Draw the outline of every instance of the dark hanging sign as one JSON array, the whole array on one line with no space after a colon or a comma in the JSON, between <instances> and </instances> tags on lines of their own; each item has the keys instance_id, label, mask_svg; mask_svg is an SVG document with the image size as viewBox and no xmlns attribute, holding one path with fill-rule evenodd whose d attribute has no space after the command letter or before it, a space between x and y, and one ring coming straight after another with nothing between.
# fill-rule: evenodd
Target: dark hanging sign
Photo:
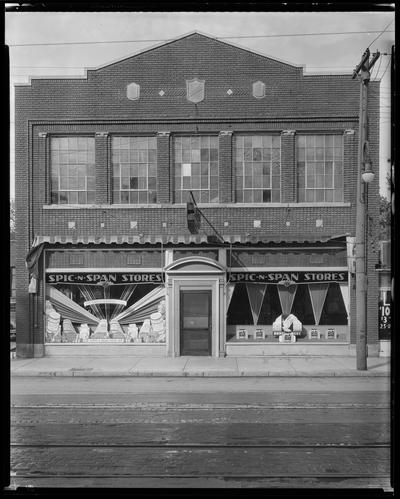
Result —
<instances>
[{"instance_id":1,"label":"dark hanging sign","mask_svg":"<svg viewBox=\"0 0 400 499\"><path fill-rule=\"evenodd\" d=\"M347 271L327 271L287 272L270 272L258 271L256 272L232 272L228 274L229 281L233 283L253 283L276 284L281 283L285 285L304 283L322 283L339 282L343 283L348 281L348 275Z\"/></svg>"},{"instance_id":2,"label":"dark hanging sign","mask_svg":"<svg viewBox=\"0 0 400 499\"><path fill-rule=\"evenodd\" d=\"M379 301L379 339L383 340L390 339L391 335L391 303L390 292L384 298Z\"/></svg>"},{"instance_id":3,"label":"dark hanging sign","mask_svg":"<svg viewBox=\"0 0 400 499\"><path fill-rule=\"evenodd\" d=\"M101 285L106 283L115 284L133 284L148 283L161 284L163 281L163 274L160 272L130 272L118 273L114 272L108 273L109 272L101 273L103 272L84 273L53 272L49 273L46 273L46 283L51 284L94 284Z\"/></svg>"}]
</instances>

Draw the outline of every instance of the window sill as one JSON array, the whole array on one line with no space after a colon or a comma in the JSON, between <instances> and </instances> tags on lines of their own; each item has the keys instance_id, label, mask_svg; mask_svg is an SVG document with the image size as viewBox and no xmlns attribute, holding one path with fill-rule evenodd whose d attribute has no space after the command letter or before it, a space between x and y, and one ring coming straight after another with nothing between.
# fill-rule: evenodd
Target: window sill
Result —
<instances>
[{"instance_id":1,"label":"window sill","mask_svg":"<svg viewBox=\"0 0 400 499\"><path fill-rule=\"evenodd\" d=\"M217 203L198 203L199 208L275 208L321 208L346 207L350 207L352 203L344 202L333 202L309 203L304 202L300 203ZM43 209L47 210L82 209L139 209L147 208L154 209L177 208L181 209L186 207L186 203L175 204L171 203L165 203L161 204L111 204L89 205L81 205L83 204L73 205L63 204L43 205Z\"/></svg>"}]
</instances>

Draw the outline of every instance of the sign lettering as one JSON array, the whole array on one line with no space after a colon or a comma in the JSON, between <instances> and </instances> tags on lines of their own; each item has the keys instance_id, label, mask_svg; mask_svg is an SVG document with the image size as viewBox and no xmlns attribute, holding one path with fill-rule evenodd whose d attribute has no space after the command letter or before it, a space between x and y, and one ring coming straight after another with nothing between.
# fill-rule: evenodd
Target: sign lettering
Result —
<instances>
[{"instance_id":1,"label":"sign lettering","mask_svg":"<svg viewBox=\"0 0 400 499\"><path fill-rule=\"evenodd\" d=\"M46 283L53 284L96 284L100 285L106 283L114 284L143 283L163 283L163 274L159 272L112 273L55 273L51 272L46 274Z\"/></svg>"},{"instance_id":2,"label":"sign lettering","mask_svg":"<svg viewBox=\"0 0 400 499\"><path fill-rule=\"evenodd\" d=\"M262 271L252 272L244 272L232 272L228 274L229 281L233 283L252 283L264 283L277 284L281 281L291 281L295 284L300 283L318 283L341 282L348 282L348 273L345 271L321 271L317 272L313 271L301 272L266 272Z\"/></svg>"}]
</instances>

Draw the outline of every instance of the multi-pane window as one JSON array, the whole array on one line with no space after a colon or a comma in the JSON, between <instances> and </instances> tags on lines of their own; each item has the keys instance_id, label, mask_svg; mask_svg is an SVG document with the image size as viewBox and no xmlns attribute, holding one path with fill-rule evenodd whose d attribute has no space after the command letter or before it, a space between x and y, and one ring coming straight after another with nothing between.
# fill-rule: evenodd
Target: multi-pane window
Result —
<instances>
[{"instance_id":1,"label":"multi-pane window","mask_svg":"<svg viewBox=\"0 0 400 499\"><path fill-rule=\"evenodd\" d=\"M218 136L193 136L191 137L175 137L174 144L174 168L175 172L174 181L174 199L175 203L184 203L190 200L190 196L189 191L192 191L196 202L207 203L219 203L218 172L218 161L219 157L218 142Z\"/></svg>"},{"instance_id":2,"label":"multi-pane window","mask_svg":"<svg viewBox=\"0 0 400 499\"><path fill-rule=\"evenodd\" d=\"M234 140L235 144L234 149L235 158L236 186L236 202L243 203L255 203L280 202L280 165L281 155L280 136L274 135L263 135L237 135Z\"/></svg>"},{"instance_id":3,"label":"multi-pane window","mask_svg":"<svg viewBox=\"0 0 400 499\"><path fill-rule=\"evenodd\" d=\"M341 135L297 135L297 158L298 180L298 202L343 202L343 140Z\"/></svg>"},{"instance_id":4,"label":"multi-pane window","mask_svg":"<svg viewBox=\"0 0 400 499\"><path fill-rule=\"evenodd\" d=\"M148 204L157 202L157 150L156 137L123 137L114 136L112 139L112 157L113 179L113 203L118 204Z\"/></svg>"},{"instance_id":5,"label":"multi-pane window","mask_svg":"<svg viewBox=\"0 0 400 499\"><path fill-rule=\"evenodd\" d=\"M50 146L51 150L51 202L54 204L95 204L95 139L92 137L52 137Z\"/></svg>"}]
</instances>

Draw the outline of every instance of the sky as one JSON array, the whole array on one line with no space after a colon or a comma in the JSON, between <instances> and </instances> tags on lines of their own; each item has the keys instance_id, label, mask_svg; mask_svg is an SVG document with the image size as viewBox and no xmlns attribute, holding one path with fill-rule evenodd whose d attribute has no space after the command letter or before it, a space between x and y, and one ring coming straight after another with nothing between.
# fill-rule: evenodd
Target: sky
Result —
<instances>
[{"instance_id":1,"label":"sky","mask_svg":"<svg viewBox=\"0 0 400 499\"><path fill-rule=\"evenodd\" d=\"M394 43L394 11L378 12L297 12L287 13L253 12L68 12L11 12L6 12L5 42L10 48L10 145L10 195L14 197L14 84L28 84L31 77L59 76L85 76L85 68L95 68L137 53L148 48L195 31L218 38L224 36L224 41L296 65L304 65L305 73L327 74L332 73L351 74L368 46L372 54L378 49L382 54L372 70L372 79L381 79L380 154L379 177L381 195L388 195L385 179L390 169L390 63L391 48Z\"/></svg>"}]
</instances>

